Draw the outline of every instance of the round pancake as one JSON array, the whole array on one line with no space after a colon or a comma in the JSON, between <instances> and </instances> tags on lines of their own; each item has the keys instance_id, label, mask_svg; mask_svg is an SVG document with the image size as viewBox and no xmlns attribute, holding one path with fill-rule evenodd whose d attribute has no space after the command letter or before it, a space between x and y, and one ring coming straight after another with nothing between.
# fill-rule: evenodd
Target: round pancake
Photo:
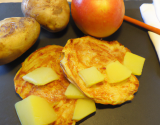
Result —
<instances>
[{"instance_id":1,"label":"round pancake","mask_svg":"<svg viewBox=\"0 0 160 125\"><path fill-rule=\"evenodd\" d=\"M108 83L108 77L106 73L106 67L109 63L115 61L119 60L118 61L123 64L124 56L126 52L130 50L125 47L118 42L116 41L109 42L100 40L94 38L89 36L85 36L85 37L74 39L69 39L67 43L62 51L64 52L64 57L62 61L61 62L61 66L69 81L74 84L85 94L90 98L91 98L97 103L114 105L121 104L134 98L134 93L138 91L139 83L138 79L133 75L132 75L127 79L121 82L117 83L111 83L113 84ZM105 75L105 79L104 81L90 87L86 87L85 83L84 82L78 74L79 71L88 68L92 67L92 66L96 67L101 73Z\"/></svg>"},{"instance_id":2,"label":"round pancake","mask_svg":"<svg viewBox=\"0 0 160 125\"><path fill-rule=\"evenodd\" d=\"M62 51L63 47L62 46L54 45L48 45L48 46L41 48L32 53L22 64L22 66L20 70L17 73L14 79L15 90L18 95L23 99L29 96L30 95L34 95L39 96L48 100L48 102L52 105L58 116L57 120L53 123L50 125L75 125L76 122L72 120L74 110L75 106L76 100L74 100L66 99L65 95L64 94L67 88L70 83L68 81L64 76L63 72L60 66L60 61L63 57L63 55ZM39 67L50 67L60 76L59 80L53 81L45 85L41 86L36 86L22 79L23 76Z\"/></svg>"}]
</instances>

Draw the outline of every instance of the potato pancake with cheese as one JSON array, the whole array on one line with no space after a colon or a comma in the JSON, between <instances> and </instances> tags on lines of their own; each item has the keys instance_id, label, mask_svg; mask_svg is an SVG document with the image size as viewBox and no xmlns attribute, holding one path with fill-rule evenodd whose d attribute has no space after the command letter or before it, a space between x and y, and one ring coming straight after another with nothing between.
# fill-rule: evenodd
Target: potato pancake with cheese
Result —
<instances>
[{"instance_id":1,"label":"potato pancake with cheese","mask_svg":"<svg viewBox=\"0 0 160 125\"><path fill-rule=\"evenodd\" d=\"M139 83L138 79L133 75L132 75L128 78L125 80L118 83L109 83L108 81L108 77L106 71L106 67L109 63L117 61L119 61L122 65L126 52L130 52L130 50L119 43L119 42L115 41L107 42L108 41L99 40L89 36L85 36L85 37L73 39L69 39L62 52L64 52L64 57L62 61L61 62L61 66L69 81L76 85L84 94L90 98L91 98L97 103L114 105L121 104L134 98L134 93L138 92ZM98 83L90 87L87 87L85 83L78 73L82 70L86 69L91 67L95 67L105 76L104 81Z\"/></svg>"},{"instance_id":2,"label":"potato pancake with cheese","mask_svg":"<svg viewBox=\"0 0 160 125\"><path fill-rule=\"evenodd\" d=\"M22 99L23 99L31 95L35 95L46 99L51 103L58 117L56 121L49 125L75 125L76 121L72 120L73 114L75 108L75 104L77 100L70 99L66 99L65 95L64 94L66 90L70 83L68 81L65 77L62 70L60 66L60 61L63 57L63 55L62 51L63 47L62 46L54 45L49 45L47 46L39 49L34 52L22 63L22 67L21 68L17 73L14 79L15 89L16 93L19 94ZM59 79L51 82L45 85L39 86L37 86L26 81L22 78L23 76L32 71L41 67L49 67L53 69L59 76Z\"/></svg>"}]
</instances>

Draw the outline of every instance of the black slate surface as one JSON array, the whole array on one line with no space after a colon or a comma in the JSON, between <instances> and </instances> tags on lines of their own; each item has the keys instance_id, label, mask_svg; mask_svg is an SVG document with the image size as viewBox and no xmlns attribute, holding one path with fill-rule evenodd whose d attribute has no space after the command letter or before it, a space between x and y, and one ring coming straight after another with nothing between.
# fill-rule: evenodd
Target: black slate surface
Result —
<instances>
[{"instance_id":1,"label":"black slate surface","mask_svg":"<svg viewBox=\"0 0 160 125\"><path fill-rule=\"evenodd\" d=\"M96 104L97 108L96 113L91 115L77 123L77 125L159 125L160 123L160 70L158 58L156 52L152 43L148 35L146 30L134 25L124 21L122 25L118 31L108 38L104 38L104 40L118 40L122 44L129 48L133 53L137 54L146 58L142 75L138 77L140 84L138 92L135 94L135 98L130 102L125 103L121 105L115 106ZM70 23L66 29L61 32L57 33L51 33L43 29L42 29L39 37L36 43L25 53L21 57L10 63L5 65L0 66L0 125L20 125L20 123L15 110L14 104L22 99L15 93L13 79L16 73L21 66L21 64L27 56L37 49L44 46L54 44L60 45L64 46L68 39L73 38L84 36L82 32L78 30L73 21L71 16ZM4 3L0 5L0 20L9 17L18 17L23 16L21 10L20 3ZM142 21L141 15L139 10L139 6L143 3L151 3L153 0L143 0L139 1L125 1L126 11L126 15L139 20Z\"/></svg>"}]
</instances>

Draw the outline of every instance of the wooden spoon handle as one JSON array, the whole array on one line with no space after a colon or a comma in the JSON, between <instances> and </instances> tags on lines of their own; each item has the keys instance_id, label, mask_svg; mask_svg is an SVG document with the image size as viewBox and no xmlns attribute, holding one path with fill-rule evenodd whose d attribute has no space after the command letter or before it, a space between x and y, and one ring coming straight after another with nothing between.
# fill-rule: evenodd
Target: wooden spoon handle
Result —
<instances>
[{"instance_id":1,"label":"wooden spoon handle","mask_svg":"<svg viewBox=\"0 0 160 125\"><path fill-rule=\"evenodd\" d=\"M157 28L149 25L137 20L127 16L124 16L124 20L136 25L151 31L156 33L160 35L160 29Z\"/></svg>"}]
</instances>

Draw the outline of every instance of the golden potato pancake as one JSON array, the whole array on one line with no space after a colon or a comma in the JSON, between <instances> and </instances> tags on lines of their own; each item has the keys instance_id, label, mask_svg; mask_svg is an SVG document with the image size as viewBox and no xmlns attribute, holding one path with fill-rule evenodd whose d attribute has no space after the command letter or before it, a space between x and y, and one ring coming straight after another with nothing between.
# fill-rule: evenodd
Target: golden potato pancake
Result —
<instances>
[{"instance_id":1,"label":"golden potato pancake","mask_svg":"<svg viewBox=\"0 0 160 125\"><path fill-rule=\"evenodd\" d=\"M108 83L108 77L106 71L106 67L109 63L115 61L119 60L118 61L123 64L124 56L126 52L130 50L125 47L118 42L116 41L106 42L108 41L99 40L89 36L85 36L85 37L73 39L69 39L62 52L64 52L64 57L62 61L61 62L61 66L69 81L76 85L84 94L91 98L97 103L114 105L121 104L134 98L134 93L138 91L139 83L138 79L133 75L132 75L127 79L121 82L117 83ZM78 74L79 71L88 68L92 67L92 66L96 67L101 73L105 75L105 79L104 81L94 85L90 87L87 87L83 80L81 78Z\"/></svg>"},{"instance_id":2,"label":"golden potato pancake","mask_svg":"<svg viewBox=\"0 0 160 125\"><path fill-rule=\"evenodd\" d=\"M22 66L21 68L17 73L14 79L15 90L17 94L19 94L22 99L23 99L29 96L30 95L34 95L39 96L48 100L52 105L58 116L57 120L53 123L49 125L75 125L76 122L72 120L74 110L75 106L76 100L66 99L65 95L64 94L69 84L70 84L66 78L64 77L63 72L60 66L60 61L63 57L63 55L62 51L63 47L56 45L48 45L48 46L41 48L32 53L22 64ZM41 86L36 86L22 79L23 76L39 67L49 67L53 69L60 77L59 80L53 81L45 85Z\"/></svg>"}]
</instances>

